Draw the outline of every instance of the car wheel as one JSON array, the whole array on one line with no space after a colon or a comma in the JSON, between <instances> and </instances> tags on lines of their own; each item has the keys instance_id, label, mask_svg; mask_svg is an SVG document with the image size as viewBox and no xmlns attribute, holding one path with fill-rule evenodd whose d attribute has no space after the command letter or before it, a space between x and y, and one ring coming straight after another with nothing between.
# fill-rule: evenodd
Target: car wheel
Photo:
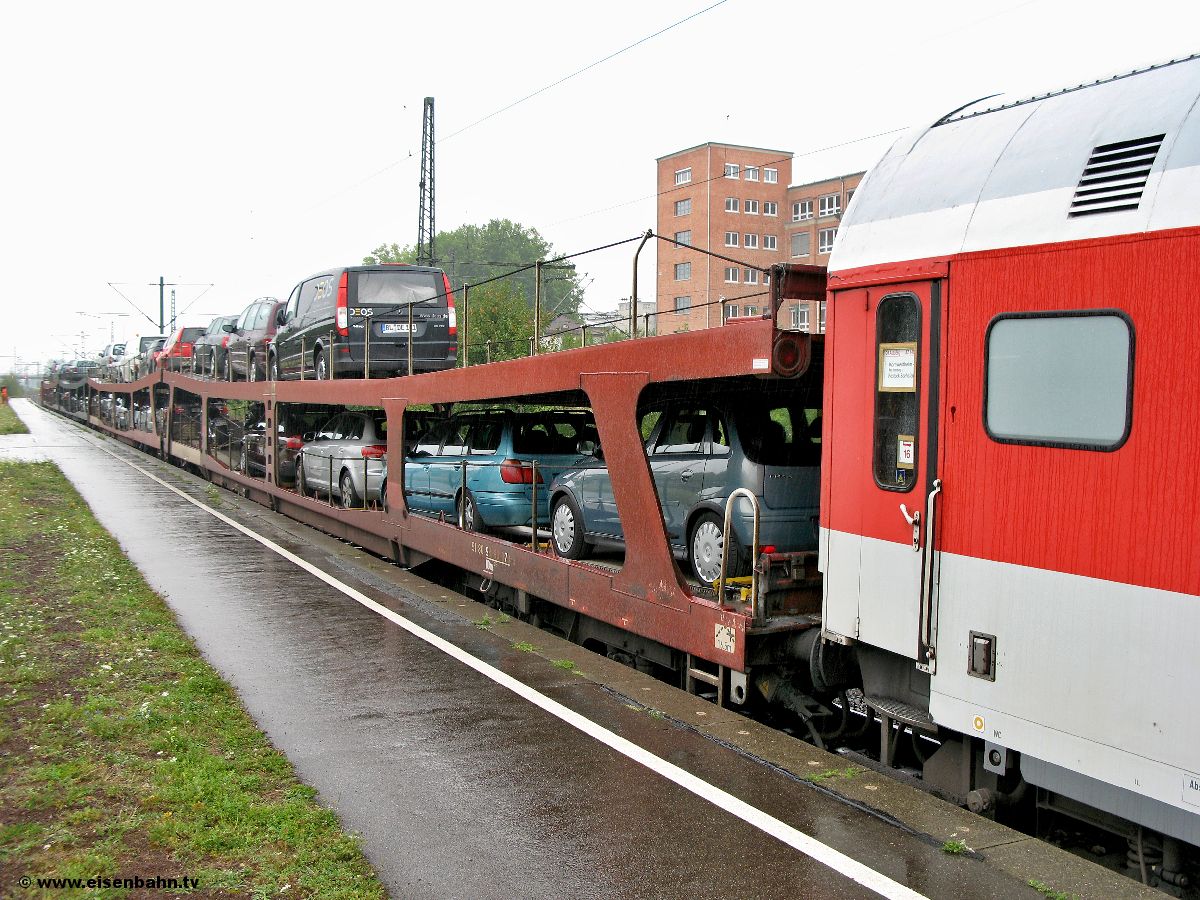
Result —
<instances>
[{"instance_id":1,"label":"car wheel","mask_svg":"<svg viewBox=\"0 0 1200 900\"><path fill-rule=\"evenodd\" d=\"M480 517L474 497L469 490L461 496L456 504L456 523L461 520L463 524L464 530L475 532L483 532L487 529Z\"/></svg>"},{"instance_id":2,"label":"car wheel","mask_svg":"<svg viewBox=\"0 0 1200 900\"><path fill-rule=\"evenodd\" d=\"M249 462L247 450L243 447L240 457L239 465L241 473L249 474Z\"/></svg>"},{"instance_id":3,"label":"car wheel","mask_svg":"<svg viewBox=\"0 0 1200 900\"><path fill-rule=\"evenodd\" d=\"M339 482L340 492L340 500L342 508L347 509L360 509L364 507L361 499L355 490L352 478L348 471L343 471Z\"/></svg>"},{"instance_id":4,"label":"car wheel","mask_svg":"<svg viewBox=\"0 0 1200 900\"><path fill-rule=\"evenodd\" d=\"M258 382L257 372L257 368L255 360L251 355L248 359L247 379L251 382Z\"/></svg>"},{"instance_id":5,"label":"car wheel","mask_svg":"<svg viewBox=\"0 0 1200 900\"><path fill-rule=\"evenodd\" d=\"M268 374L268 378L272 381L278 381L279 379L278 362L277 357L273 354L269 355Z\"/></svg>"},{"instance_id":6,"label":"car wheel","mask_svg":"<svg viewBox=\"0 0 1200 900\"><path fill-rule=\"evenodd\" d=\"M224 363L224 380L228 382L232 382L235 380L231 364L230 358L227 356Z\"/></svg>"},{"instance_id":7,"label":"car wheel","mask_svg":"<svg viewBox=\"0 0 1200 900\"><path fill-rule=\"evenodd\" d=\"M305 474L302 455L298 454L296 458L296 475L295 480L297 492L302 496L309 496L310 492Z\"/></svg>"},{"instance_id":8,"label":"car wheel","mask_svg":"<svg viewBox=\"0 0 1200 900\"><path fill-rule=\"evenodd\" d=\"M325 357L322 351L318 350L316 353L314 362L315 378L318 380L325 380L329 377L326 365Z\"/></svg>"},{"instance_id":9,"label":"car wheel","mask_svg":"<svg viewBox=\"0 0 1200 900\"><path fill-rule=\"evenodd\" d=\"M380 489L380 505L385 513L389 512L389 508L387 498L387 479L386 475L381 482Z\"/></svg>"},{"instance_id":10,"label":"car wheel","mask_svg":"<svg viewBox=\"0 0 1200 900\"><path fill-rule=\"evenodd\" d=\"M710 512L702 514L693 527L689 544L689 561L698 579L707 584L713 584L719 579L723 553L723 521L715 514ZM749 570L735 535L731 534L730 539L731 558L726 573L727 577L733 577L744 574Z\"/></svg>"},{"instance_id":11,"label":"car wheel","mask_svg":"<svg viewBox=\"0 0 1200 900\"><path fill-rule=\"evenodd\" d=\"M575 502L569 496L564 494L557 499L551 514L551 528L554 550L558 556L569 559L584 559L589 553L591 548L584 540L584 534L582 517Z\"/></svg>"}]
</instances>

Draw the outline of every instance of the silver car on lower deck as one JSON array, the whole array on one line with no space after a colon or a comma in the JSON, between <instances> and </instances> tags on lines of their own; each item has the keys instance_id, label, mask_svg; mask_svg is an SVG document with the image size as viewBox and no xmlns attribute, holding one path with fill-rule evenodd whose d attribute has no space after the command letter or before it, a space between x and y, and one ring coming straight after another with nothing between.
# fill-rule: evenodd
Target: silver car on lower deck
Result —
<instances>
[{"instance_id":1,"label":"silver car on lower deck","mask_svg":"<svg viewBox=\"0 0 1200 900\"><path fill-rule=\"evenodd\" d=\"M349 412L336 414L318 431L304 434L304 445L297 458L296 473L296 488L301 495L324 494L347 509L366 508L380 501L380 491L385 471L387 436L387 420L383 411Z\"/></svg>"}]
</instances>

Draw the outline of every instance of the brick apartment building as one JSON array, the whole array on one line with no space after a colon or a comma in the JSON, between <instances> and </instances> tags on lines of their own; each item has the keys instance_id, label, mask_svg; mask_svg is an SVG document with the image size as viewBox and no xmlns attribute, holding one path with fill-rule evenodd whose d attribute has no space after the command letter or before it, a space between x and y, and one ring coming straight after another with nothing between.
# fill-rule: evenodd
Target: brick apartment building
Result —
<instances>
[{"instance_id":1,"label":"brick apartment building","mask_svg":"<svg viewBox=\"0 0 1200 900\"><path fill-rule=\"evenodd\" d=\"M863 176L861 172L808 184L790 185L792 153L730 144L706 143L657 159L657 232L688 246L706 249L730 258L723 260L666 243L659 243L656 285L658 334L721 325L723 304L726 318L761 315L768 302L766 278L759 270L781 261L825 266L842 213ZM781 326L823 332L825 304L787 302L780 314Z\"/></svg>"}]
</instances>

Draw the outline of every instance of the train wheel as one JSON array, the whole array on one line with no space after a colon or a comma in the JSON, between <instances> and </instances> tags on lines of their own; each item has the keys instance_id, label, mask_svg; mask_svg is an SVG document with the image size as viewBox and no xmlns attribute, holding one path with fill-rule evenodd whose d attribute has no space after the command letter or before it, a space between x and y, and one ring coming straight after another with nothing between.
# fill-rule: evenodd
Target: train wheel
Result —
<instances>
[{"instance_id":1,"label":"train wheel","mask_svg":"<svg viewBox=\"0 0 1200 900\"><path fill-rule=\"evenodd\" d=\"M551 527L554 550L558 556L569 559L584 559L589 553L590 547L584 540L582 517L574 501L568 495L563 495L557 500L551 515Z\"/></svg>"},{"instance_id":2,"label":"train wheel","mask_svg":"<svg viewBox=\"0 0 1200 900\"><path fill-rule=\"evenodd\" d=\"M341 476L339 484L340 486L340 500L342 508L347 509L359 509L364 506L354 487L353 481L349 472L344 471Z\"/></svg>"}]
</instances>

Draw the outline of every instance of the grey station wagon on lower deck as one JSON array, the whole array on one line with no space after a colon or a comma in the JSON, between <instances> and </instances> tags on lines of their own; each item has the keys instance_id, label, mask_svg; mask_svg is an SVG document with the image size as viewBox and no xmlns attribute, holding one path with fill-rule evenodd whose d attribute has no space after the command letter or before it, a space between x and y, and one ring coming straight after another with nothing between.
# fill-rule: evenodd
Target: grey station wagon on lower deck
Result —
<instances>
[{"instance_id":1,"label":"grey station wagon on lower deck","mask_svg":"<svg viewBox=\"0 0 1200 900\"><path fill-rule=\"evenodd\" d=\"M687 558L697 578L710 584L718 578L723 552L723 524L726 501L735 488L747 488L760 504L760 550L786 552L817 548L820 477L820 379L800 381L725 381L678 396L662 396L645 404L638 413L647 455L672 549ZM586 557L594 544L623 546L623 531L602 449L590 466L565 472L550 487L552 542L557 555L575 559ZM735 552L730 558L729 575L749 571L754 516L749 500L735 499L732 527Z\"/></svg>"}]
</instances>

